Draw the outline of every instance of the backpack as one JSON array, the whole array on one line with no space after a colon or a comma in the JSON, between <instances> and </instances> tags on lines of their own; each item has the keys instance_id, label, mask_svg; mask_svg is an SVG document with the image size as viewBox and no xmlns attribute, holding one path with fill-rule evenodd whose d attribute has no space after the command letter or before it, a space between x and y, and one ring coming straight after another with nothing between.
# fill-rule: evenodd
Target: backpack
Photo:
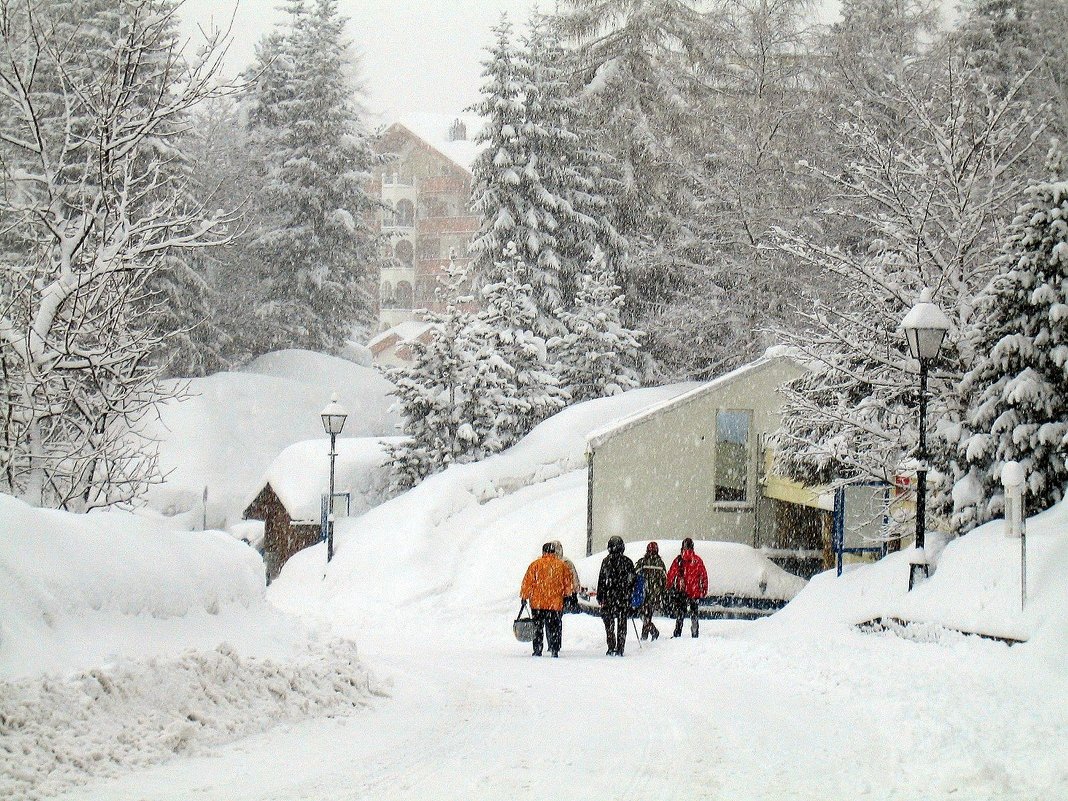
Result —
<instances>
[{"instance_id":1,"label":"backpack","mask_svg":"<svg viewBox=\"0 0 1068 801\"><path fill-rule=\"evenodd\" d=\"M630 607L636 609L641 607L645 599L645 577L642 572L639 572L635 579L631 596Z\"/></svg>"}]
</instances>

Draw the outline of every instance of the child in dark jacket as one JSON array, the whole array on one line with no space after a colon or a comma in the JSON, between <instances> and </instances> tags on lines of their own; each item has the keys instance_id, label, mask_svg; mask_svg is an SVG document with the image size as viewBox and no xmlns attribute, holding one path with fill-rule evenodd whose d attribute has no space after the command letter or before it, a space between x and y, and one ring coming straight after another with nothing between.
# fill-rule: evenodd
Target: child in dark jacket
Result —
<instances>
[{"instance_id":1,"label":"child in dark jacket","mask_svg":"<svg viewBox=\"0 0 1068 801\"><path fill-rule=\"evenodd\" d=\"M639 613L643 621L641 639L646 640L651 636L654 641L659 635L659 631L652 621L653 614L661 609L666 570L665 565L658 552L658 543L654 541L647 544L646 554L635 563L636 573L644 578L644 599L639 609Z\"/></svg>"}]
</instances>

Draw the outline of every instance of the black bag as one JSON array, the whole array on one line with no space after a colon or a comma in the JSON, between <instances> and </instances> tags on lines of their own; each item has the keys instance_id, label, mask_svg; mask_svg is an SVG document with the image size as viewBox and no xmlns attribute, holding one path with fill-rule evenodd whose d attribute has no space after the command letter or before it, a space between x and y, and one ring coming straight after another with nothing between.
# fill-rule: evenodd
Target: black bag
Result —
<instances>
[{"instance_id":1,"label":"black bag","mask_svg":"<svg viewBox=\"0 0 1068 801\"><path fill-rule=\"evenodd\" d=\"M673 586L665 587L663 604L666 617L679 617L685 614L688 598L684 589L685 584L684 565L680 557L676 557L677 571L673 582Z\"/></svg>"},{"instance_id":2,"label":"black bag","mask_svg":"<svg viewBox=\"0 0 1068 801\"><path fill-rule=\"evenodd\" d=\"M531 642L534 637L536 623L532 616L523 617L523 612L527 605L527 601L523 600L518 614L513 624L513 633L517 640L521 642Z\"/></svg>"}]
</instances>

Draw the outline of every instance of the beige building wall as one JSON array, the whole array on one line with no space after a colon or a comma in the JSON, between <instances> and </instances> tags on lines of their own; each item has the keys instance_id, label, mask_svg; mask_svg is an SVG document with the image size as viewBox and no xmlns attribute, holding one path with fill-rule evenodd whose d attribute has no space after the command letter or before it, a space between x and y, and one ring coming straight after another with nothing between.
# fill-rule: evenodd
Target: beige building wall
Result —
<instances>
[{"instance_id":1,"label":"beige building wall","mask_svg":"<svg viewBox=\"0 0 1068 801\"><path fill-rule=\"evenodd\" d=\"M786 356L761 360L688 393L661 407L620 423L615 431L592 437L591 480L592 553L605 549L610 536L619 535L626 541L693 538L755 544L756 519L761 506L762 440L779 426L782 399L776 390L780 385L803 374L804 369ZM717 502L714 498L716 423L718 411L752 410L752 422L746 447L746 501Z\"/></svg>"}]
</instances>

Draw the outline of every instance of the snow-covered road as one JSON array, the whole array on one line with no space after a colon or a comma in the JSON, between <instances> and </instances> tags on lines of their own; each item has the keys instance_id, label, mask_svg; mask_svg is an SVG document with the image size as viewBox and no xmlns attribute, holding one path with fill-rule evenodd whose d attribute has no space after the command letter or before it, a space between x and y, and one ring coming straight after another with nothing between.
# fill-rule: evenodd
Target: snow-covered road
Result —
<instances>
[{"instance_id":1,"label":"snow-covered road","mask_svg":"<svg viewBox=\"0 0 1068 801\"><path fill-rule=\"evenodd\" d=\"M638 799L672 797L692 799L1054 799L1068 797L1065 711L1055 700L1068 697L1064 681L1026 661L1017 668L1007 646L974 638L925 643L846 631L803 636L761 623L704 623L701 639L660 639L641 648L631 639L624 659L605 657L600 620L583 616L566 618L562 659L534 659L510 637L507 614L478 612L435 620L423 614L402 614L359 626L364 659L393 680L391 696L350 717L307 722L244 740L206 757L184 758L63 796L68 801L214 799L229 801L320 799Z\"/></svg>"}]
</instances>

